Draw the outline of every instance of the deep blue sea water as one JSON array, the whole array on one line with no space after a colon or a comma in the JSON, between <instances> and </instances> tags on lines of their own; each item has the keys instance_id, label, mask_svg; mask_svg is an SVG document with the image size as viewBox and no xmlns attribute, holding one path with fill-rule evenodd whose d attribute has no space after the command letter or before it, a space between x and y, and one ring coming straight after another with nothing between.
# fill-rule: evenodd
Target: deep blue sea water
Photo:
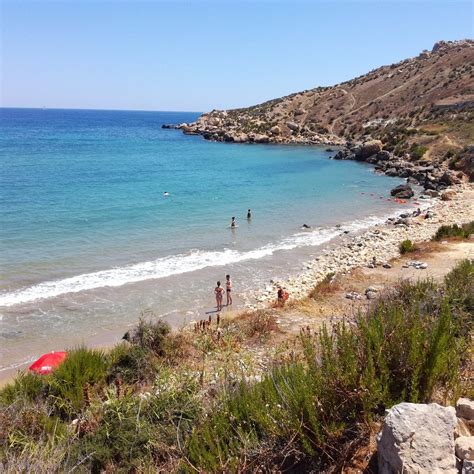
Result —
<instances>
[{"instance_id":1,"label":"deep blue sea water","mask_svg":"<svg viewBox=\"0 0 474 474\"><path fill-rule=\"evenodd\" d=\"M11 365L22 351L31 356L46 345L53 348L56 335L68 344L92 337L133 323L145 307L174 320L183 315L194 318L213 305L212 291L215 281L229 271L233 273L237 300L250 288L262 287L272 276L283 276L300 268L302 263L340 232L334 226L342 223L355 231L396 210L396 204L387 200L389 189L401 180L377 175L368 165L330 160L325 147L226 144L207 142L197 136L184 136L180 131L162 129L161 124L188 122L198 117L198 113L17 109L0 109L0 249L0 369ZM237 216L238 229L232 231L229 227L231 216ZM302 223L313 226L309 233L299 230ZM249 223L245 218L248 207L252 209L253 218Z\"/></svg>"}]
</instances>

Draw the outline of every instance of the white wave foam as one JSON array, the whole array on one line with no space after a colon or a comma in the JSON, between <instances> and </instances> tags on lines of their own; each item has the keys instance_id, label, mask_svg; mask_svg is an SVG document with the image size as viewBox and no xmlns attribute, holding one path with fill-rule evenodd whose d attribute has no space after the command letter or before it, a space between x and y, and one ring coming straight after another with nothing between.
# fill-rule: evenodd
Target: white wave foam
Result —
<instances>
[{"instance_id":1,"label":"white wave foam","mask_svg":"<svg viewBox=\"0 0 474 474\"><path fill-rule=\"evenodd\" d=\"M320 245L338 236L342 230L359 231L386 221L386 217L370 217L344 225L339 228L318 229L311 232L300 232L275 244L271 244L249 251L244 252L228 249L220 251L192 251L187 254L182 254L159 258L155 260L107 270L84 274L60 280L43 282L34 286L12 292L0 294L0 306L6 307L54 297L69 293L75 293L105 287L118 287L126 284L139 282L151 279L157 279L198 270L212 266L222 266L247 260L260 259L282 250L290 250L300 247Z\"/></svg>"}]
</instances>

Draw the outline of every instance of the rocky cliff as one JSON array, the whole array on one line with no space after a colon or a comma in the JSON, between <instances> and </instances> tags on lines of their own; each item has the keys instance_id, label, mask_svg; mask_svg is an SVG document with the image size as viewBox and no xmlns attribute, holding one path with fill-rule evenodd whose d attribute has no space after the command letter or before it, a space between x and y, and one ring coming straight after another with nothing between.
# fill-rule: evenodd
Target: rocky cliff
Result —
<instances>
[{"instance_id":1,"label":"rocky cliff","mask_svg":"<svg viewBox=\"0 0 474 474\"><path fill-rule=\"evenodd\" d=\"M424 51L416 57L376 69L364 75L331 87L319 87L289 95L247 108L228 110L215 110L204 114L194 123L178 125L185 133L202 135L205 139L232 142L322 144L348 146L337 158L367 160L379 166L380 170L392 175L412 176L414 180L435 190L446 168L464 172L474 179L474 149L472 145L474 134L474 40L463 40L454 42L437 42L431 51ZM359 153L361 143L379 140L375 153ZM452 180L445 176L444 181Z\"/></svg>"}]
</instances>

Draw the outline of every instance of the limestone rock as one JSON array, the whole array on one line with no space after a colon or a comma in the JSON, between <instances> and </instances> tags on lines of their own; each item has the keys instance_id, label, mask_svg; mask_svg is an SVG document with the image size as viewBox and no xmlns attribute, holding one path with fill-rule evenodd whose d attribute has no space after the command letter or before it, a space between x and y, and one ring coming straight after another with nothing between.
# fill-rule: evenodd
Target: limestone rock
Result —
<instances>
[{"instance_id":1,"label":"limestone rock","mask_svg":"<svg viewBox=\"0 0 474 474\"><path fill-rule=\"evenodd\" d=\"M256 136L255 134L254 141L256 143L267 143L269 142L269 138L267 135L261 134L257 134Z\"/></svg>"},{"instance_id":2,"label":"limestone rock","mask_svg":"<svg viewBox=\"0 0 474 474\"><path fill-rule=\"evenodd\" d=\"M456 413L459 418L463 418L469 420L474 420L474 400L471 400L467 398L461 398L457 401L456 408Z\"/></svg>"},{"instance_id":3,"label":"limestone rock","mask_svg":"<svg viewBox=\"0 0 474 474\"><path fill-rule=\"evenodd\" d=\"M410 198L414 196L414 193L412 189L409 185L405 184L404 186L403 184L396 187L391 190L391 195L395 197L405 199Z\"/></svg>"},{"instance_id":4,"label":"limestone rock","mask_svg":"<svg viewBox=\"0 0 474 474\"><path fill-rule=\"evenodd\" d=\"M378 445L378 461L380 474L390 474L401 472L406 474L425 473L457 473L456 460L454 453L454 430L457 422L454 407L443 407L437 404L423 404L401 403L389 409L385 420L383 428L377 439Z\"/></svg>"},{"instance_id":5,"label":"limestone rock","mask_svg":"<svg viewBox=\"0 0 474 474\"><path fill-rule=\"evenodd\" d=\"M464 460L474 461L474 436L462 436L457 438L455 442L455 448L456 454L459 459Z\"/></svg>"},{"instance_id":6,"label":"limestone rock","mask_svg":"<svg viewBox=\"0 0 474 474\"><path fill-rule=\"evenodd\" d=\"M370 156L378 154L382 149L382 142L379 140L371 140L366 142L359 146L355 153L356 160L365 160Z\"/></svg>"},{"instance_id":7,"label":"limestone rock","mask_svg":"<svg viewBox=\"0 0 474 474\"><path fill-rule=\"evenodd\" d=\"M441 196L441 200L445 201L449 201L453 200L456 195L456 192L454 191L445 191Z\"/></svg>"},{"instance_id":8,"label":"limestone rock","mask_svg":"<svg viewBox=\"0 0 474 474\"><path fill-rule=\"evenodd\" d=\"M299 127L300 128L298 124L294 122L290 121L286 123L286 125L290 130L295 131L299 131Z\"/></svg>"},{"instance_id":9,"label":"limestone rock","mask_svg":"<svg viewBox=\"0 0 474 474\"><path fill-rule=\"evenodd\" d=\"M277 124L276 126L273 126L270 130L270 132L274 135L279 135L281 132L280 128Z\"/></svg>"}]
</instances>

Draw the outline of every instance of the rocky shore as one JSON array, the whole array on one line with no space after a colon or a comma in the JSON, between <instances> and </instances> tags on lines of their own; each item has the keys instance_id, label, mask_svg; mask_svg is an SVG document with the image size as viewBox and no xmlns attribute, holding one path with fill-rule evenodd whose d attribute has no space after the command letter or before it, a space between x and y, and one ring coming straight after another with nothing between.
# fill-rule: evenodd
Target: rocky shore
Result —
<instances>
[{"instance_id":1,"label":"rocky shore","mask_svg":"<svg viewBox=\"0 0 474 474\"><path fill-rule=\"evenodd\" d=\"M454 171L447 169L442 164L424 159L413 160L409 154L401 157L383 149L383 143L379 140L371 140L361 143L348 142L345 146L334 155L333 159L340 160L351 160L362 161L374 165L376 171L383 173L389 176L406 178L408 184L420 185L426 190L430 190L430 197L438 197L440 192L444 191L450 186L462 183L466 178L462 171Z\"/></svg>"},{"instance_id":2,"label":"rocky shore","mask_svg":"<svg viewBox=\"0 0 474 474\"><path fill-rule=\"evenodd\" d=\"M275 125L271 126L264 120L252 121L247 125L240 116L233 116L229 112L213 110L200 116L194 123L168 124L161 125L165 129L180 129L186 135L200 135L207 140L232 143L252 143L263 144L267 143L280 144L323 145L339 146L346 144L346 140L330 133L325 129L316 130L312 127L302 126L296 122L290 120L283 125Z\"/></svg>"},{"instance_id":3,"label":"rocky shore","mask_svg":"<svg viewBox=\"0 0 474 474\"><path fill-rule=\"evenodd\" d=\"M408 210L402 213L396 218L390 218L385 223L371 228L364 232L354 236L342 232L337 246L324 252L321 256L305 264L305 269L301 274L291 277L285 281L272 281L265 289L253 295L257 303L248 305L252 310L275 302L277 287L284 286L290 294L290 300L298 300L307 297L310 291L330 273L345 273L357 267L373 265L374 258L377 265L384 265L390 271L390 260L400 255L399 246L402 241L408 239L417 242L430 240L441 225L460 224L472 221L474 214L474 185L455 185L453 189L452 201L447 202L435 197L429 200L420 215L416 215L418 211ZM420 270L425 270L427 266L419 265Z\"/></svg>"}]
</instances>

